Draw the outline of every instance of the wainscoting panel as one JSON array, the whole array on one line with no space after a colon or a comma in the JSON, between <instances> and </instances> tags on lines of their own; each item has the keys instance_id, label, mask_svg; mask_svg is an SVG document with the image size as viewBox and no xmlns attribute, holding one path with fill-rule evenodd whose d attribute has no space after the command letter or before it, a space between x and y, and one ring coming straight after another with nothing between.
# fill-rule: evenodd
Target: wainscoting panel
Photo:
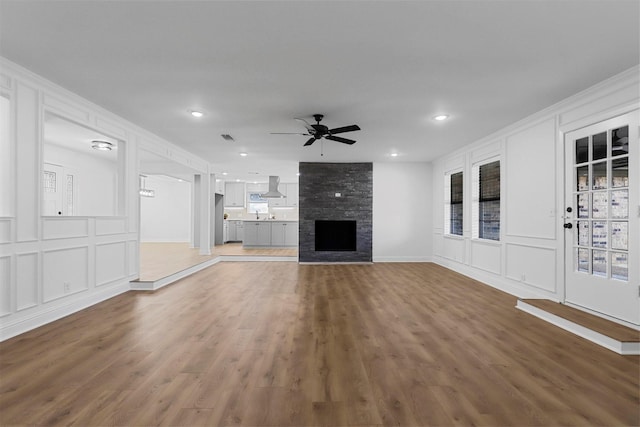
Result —
<instances>
[{"instance_id":1,"label":"wainscoting panel","mask_svg":"<svg viewBox=\"0 0 640 427\"><path fill-rule=\"evenodd\" d=\"M48 302L65 296L66 295L82 291L88 289L89 276L88 271L88 246L52 250L43 252L43 267L42 271L43 293L43 301Z\"/></svg>"},{"instance_id":2,"label":"wainscoting panel","mask_svg":"<svg viewBox=\"0 0 640 427\"><path fill-rule=\"evenodd\" d=\"M12 218L0 218L0 243L8 243L12 241Z\"/></svg>"},{"instance_id":3,"label":"wainscoting panel","mask_svg":"<svg viewBox=\"0 0 640 427\"><path fill-rule=\"evenodd\" d=\"M502 245L494 243L486 242L479 240L471 240L471 266L496 274L501 274Z\"/></svg>"},{"instance_id":4,"label":"wainscoting panel","mask_svg":"<svg viewBox=\"0 0 640 427\"><path fill-rule=\"evenodd\" d=\"M96 245L96 280L95 282L97 287L126 277L126 242L113 243Z\"/></svg>"},{"instance_id":5,"label":"wainscoting panel","mask_svg":"<svg viewBox=\"0 0 640 427\"><path fill-rule=\"evenodd\" d=\"M11 256L4 256L0 258L0 316L11 313Z\"/></svg>"},{"instance_id":6,"label":"wainscoting panel","mask_svg":"<svg viewBox=\"0 0 640 427\"><path fill-rule=\"evenodd\" d=\"M129 276L133 275L137 275L139 272L139 249L137 241L128 241L127 244L128 253L127 251L128 265L128 274Z\"/></svg>"},{"instance_id":7,"label":"wainscoting panel","mask_svg":"<svg viewBox=\"0 0 640 427\"><path fill-rule=\"evenodd\" d=\"M554 248L550 247L538 247L516 244L506 244L506 277L513 280L551 292L556 292L556 252Z\"/></svg>"},{"instance_id":8,"label":"wainscoting panel","mask_svg":"<svg viewBox=\"0 0 640 427\"><path fill-rule=\"evenodd\" d=\"M63 238L87 237L89 233L88 219L84 217L44 217L42 221L43 227L43 240L47 240Z\"/></svg>"},{"instance_id":9,"label":"wainscoting panel","mask_svg":"<svg viewBox=\"0 0 640 427\"><path fill-rule=\"evenodd\" d=\"M442 256L448 259L459 262L464 263L465 261L465 247L466 243L464 238L443 237L442 246Z\"/></svg>"},{"instance_id":10,"label":"wainscoting panel","mask_svg":"<svg viewBox=\"0 0 640 427\"><path fill-rule=\"evenodd\" d=\"M126 233L126 217L118 217L110 218L100 217L95 219L95 235L108 235Z\"/></svg>"},{"instance_id":11,"label":"wainscoting panel","mask_svg":"<svg viewBox=\"0 0 640 427\"><path fill-rule=\"evenodd\" d=\"M16 310L19 311L38 305L38 252L31 253L22 253L16 255L16 293L17 305Z\"/></svg>"},{"instance_id":12,"label":"wainscoting panel","mask_svg":"<svg viewBox=\"0 0 640 427\"><path fill-rule=\"evenodd\" d=\"M16 86L16 140L20 142L15 144L16 148L16 213L15 211L17 242L39 240L38 231L40 212L39 196L40 170L40 131L38 127L40 111L38 101L39 91L20 82Z\"/></svg>"}]
</instances>

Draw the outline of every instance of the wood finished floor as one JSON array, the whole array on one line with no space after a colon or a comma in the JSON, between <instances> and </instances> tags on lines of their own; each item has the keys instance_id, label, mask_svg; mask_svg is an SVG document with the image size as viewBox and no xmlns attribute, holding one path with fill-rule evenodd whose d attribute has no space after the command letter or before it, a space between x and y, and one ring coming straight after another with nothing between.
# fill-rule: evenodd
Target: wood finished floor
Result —
<instances>
[{"instance_id":1,"label":"wood finished floor","mask_svg":"<svg viewBox=\"0 0 640 427\"><path fill-rule=\"evenodd\" d=\"M514 308L517 299L433 264L301 265L291 262L222 262L151 294L130 292L0 344L0 425L155 426L383 426L476 425L501 426L543 425L610 426L639 425L640 357L615 354Z\"/></svg>"},{"instance_id":2,"label":"wood finished floor","mask_svg":"<svg viewBox=\"0 0 640 427\"><path fill-rule=\"evenodd\" d=\"M241 243L229 243L211 248L211 255L199 255L199 248L190 248L189 243L178 243L162 242L158 243L144 242L140 244L140 281L155 281L194 266L208 261L221 255L232 256L298 256L298 248L244 248Z\"/></svg>"}]
</instances>

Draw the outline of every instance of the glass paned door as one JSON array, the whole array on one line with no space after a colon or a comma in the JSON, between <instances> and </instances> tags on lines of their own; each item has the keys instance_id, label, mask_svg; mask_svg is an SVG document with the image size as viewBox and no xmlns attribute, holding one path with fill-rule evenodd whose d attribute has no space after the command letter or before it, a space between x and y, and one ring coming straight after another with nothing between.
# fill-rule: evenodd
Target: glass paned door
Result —
<instances>
[{"instance_id":1,"label":"glass paned door","mask_svg":"<svg viewBox=\"0 0 640 427\"><path fill-rule=\"evenodd\" d=\"M638 243L639 238L638 219L638 203L639 195L638 173L640 158L638 147L638 111L608 120L567 134L565 138L566 178L565 200L566 206L565 222L566 274L565 301L635 324L640 324L640 308L638 264L630 260L639 260Z\"/></svg>"}]
</instances>

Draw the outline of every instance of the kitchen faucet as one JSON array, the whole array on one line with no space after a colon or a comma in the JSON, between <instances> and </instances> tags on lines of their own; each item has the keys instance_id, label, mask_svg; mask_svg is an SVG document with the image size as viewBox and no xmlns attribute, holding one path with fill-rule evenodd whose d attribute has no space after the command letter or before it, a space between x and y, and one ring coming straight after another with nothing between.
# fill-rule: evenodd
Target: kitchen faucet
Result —
<instances>
[{"instance_id":1,"label":"kitchen faucet","mask_svg":"<svg viewBox=\"0 0 640 427\"><path fill-rule=\"evenodd\" d=\"M259 212L260 211L256 210L256 219L259 220Z\"/></svg>"}]
</instances>

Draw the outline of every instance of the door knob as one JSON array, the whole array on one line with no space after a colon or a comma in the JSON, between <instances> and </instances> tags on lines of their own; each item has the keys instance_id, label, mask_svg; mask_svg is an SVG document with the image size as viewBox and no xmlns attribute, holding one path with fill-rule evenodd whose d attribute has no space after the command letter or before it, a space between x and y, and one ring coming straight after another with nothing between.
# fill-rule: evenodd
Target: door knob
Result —
<instances>
[{"instance_id":1,"label":"door knob","mask_svg":"<svg viewBox=\"0 0 640 427\"><path fill-rule=\"evenodd\" d=\"M573 226L573 224L571 223L566 223L562 226L566 229L571 229Z\"/></svg>"}]
</instances>

